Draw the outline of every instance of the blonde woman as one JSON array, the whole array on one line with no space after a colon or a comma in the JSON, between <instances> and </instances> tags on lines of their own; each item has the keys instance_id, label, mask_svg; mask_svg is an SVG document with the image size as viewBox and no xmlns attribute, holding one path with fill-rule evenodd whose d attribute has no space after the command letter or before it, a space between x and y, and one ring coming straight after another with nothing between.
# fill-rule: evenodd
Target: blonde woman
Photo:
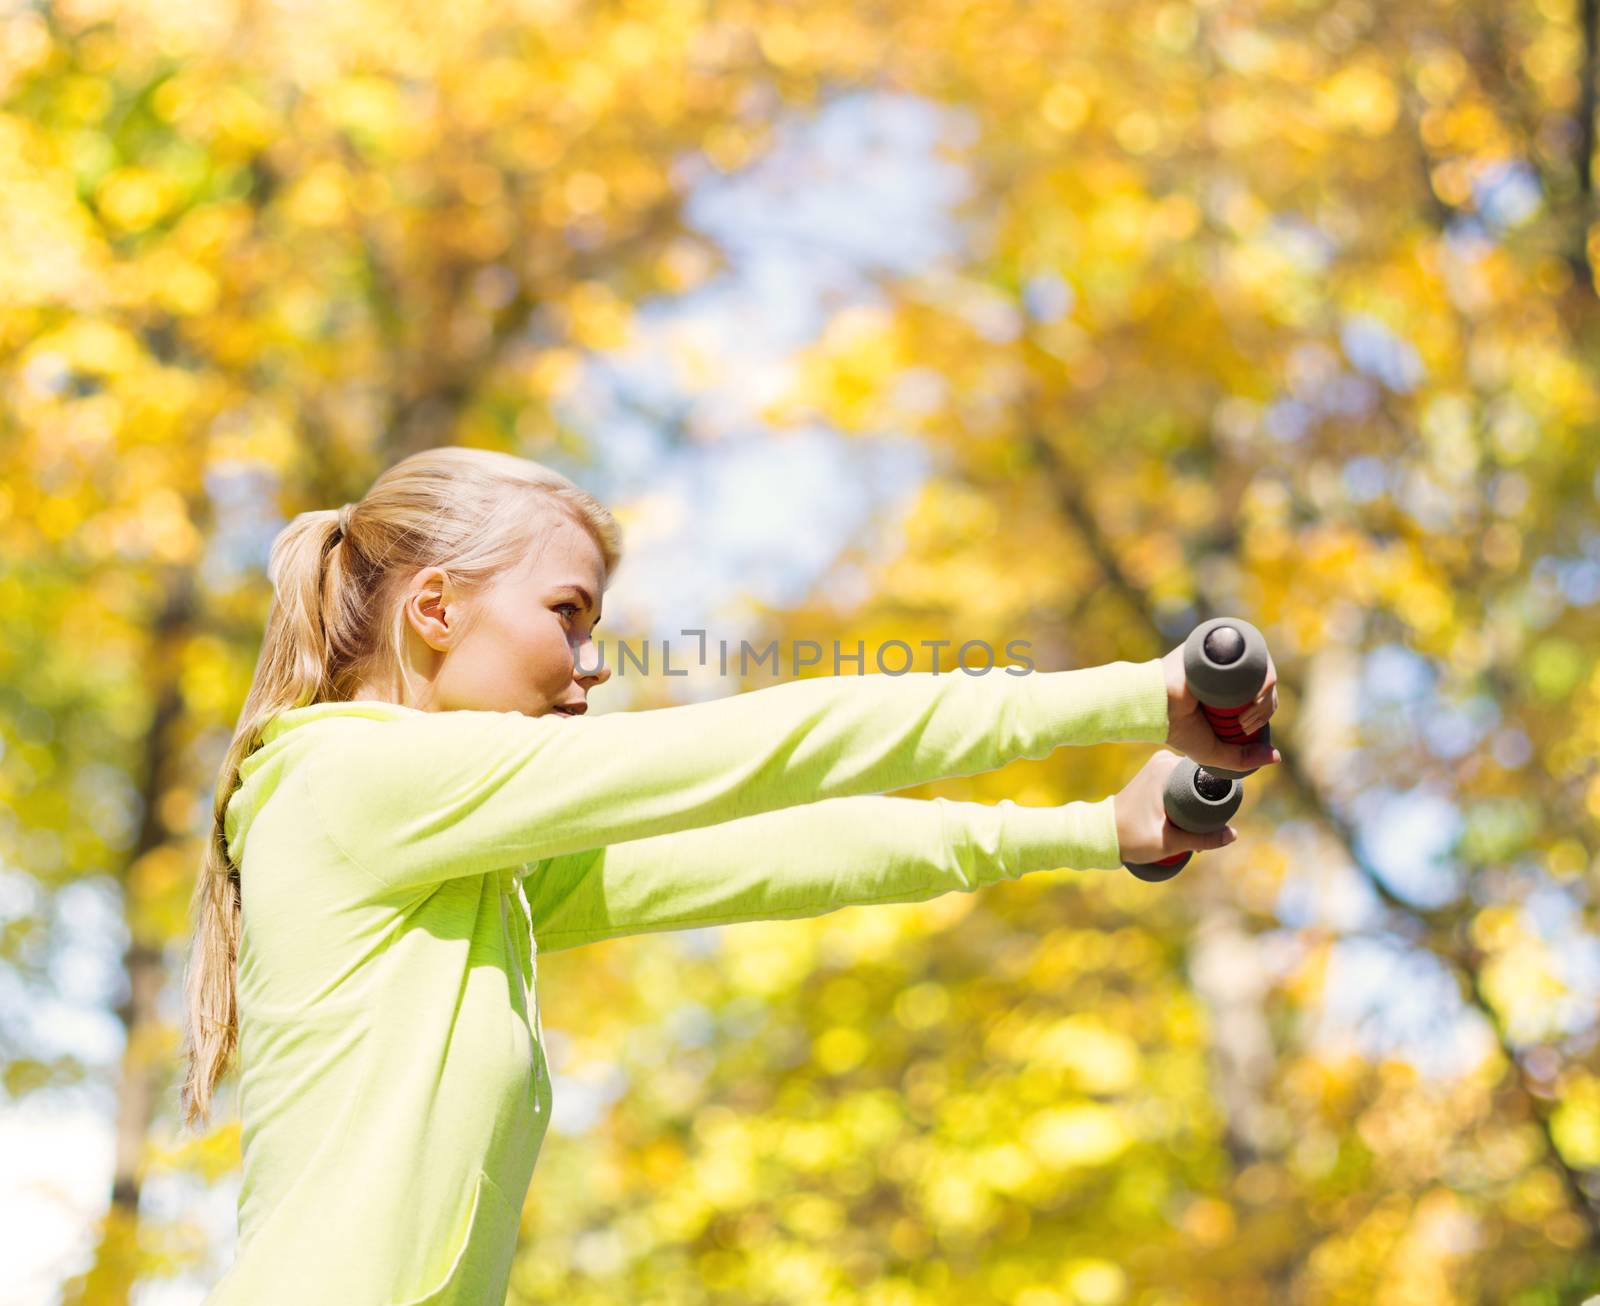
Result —
<instances>
[{"instance_id":1,"label":"blonde woman","mask_svg":"<svg viewBox=\"0 0 1600 1306\"><path fill-rule=\"evenodd\" d=\"M615 520L591 495L542 464L491 451L441 447L389 468L358 503L297 517L275 542L268 566L276 594L257 671L218 783L213 836L196 890L187 987L187 1122L205 1121L217 1082L237 1053L243 1154L236 1260L207 1300L214 1306L481 1306L504 1301L525 1198L552 1104L538 1014L534 953L638 932L820 914L850 904L915 901L1056 867L1104 868L1224 845L1233 831L1192 836L1166 822L1160 788L1177 756L1160 752L1116 798L1046 807L895 798L884 792L1102 741L1174 742L1197 760L1241 770L1278 760L1271 747L1221 744L1184 688L1181 656L1058 672L817 677L675 708L584 716L608 675L592 643L621 543ZM1271 679L1242 725L1254 730L1277 706Z\"/></svg>"}]
</instances>

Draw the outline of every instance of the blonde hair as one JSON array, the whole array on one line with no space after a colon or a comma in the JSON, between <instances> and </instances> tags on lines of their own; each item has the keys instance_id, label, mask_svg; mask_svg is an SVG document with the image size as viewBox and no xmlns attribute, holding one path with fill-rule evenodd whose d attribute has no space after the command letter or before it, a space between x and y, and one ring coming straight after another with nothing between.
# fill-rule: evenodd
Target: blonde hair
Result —
<instances>
[{"instance_id":1,"label":"blonde hair","mask_svg":"<svg viewBox=\"0 0 1600 1306\"><path fill-rule=\"evenodd\" d=\"M410 455L380 474L359 503L299 514L273 541L266 570L275 592L255 676L219 774L211 833L191 902L192 940L184 979L188 1067L180 1095L185 1121L192 1126L207 1120L215 1086L228 1069L237 1046L236 967L242 907L239 873L228 854L223 824L227 803L239 785L239 765L260 743L261 730L280 711L317 702L349 700L360 685L387 682L392 701L412 705L404 664L405 630L402 591L418 570L436 565L469 597L527 558L562 517L588 530L599 547L608 579L621 556L621 533L612 515L589 493L544 464L502 452L444 446Z\"/></svg>"}]
</instances>

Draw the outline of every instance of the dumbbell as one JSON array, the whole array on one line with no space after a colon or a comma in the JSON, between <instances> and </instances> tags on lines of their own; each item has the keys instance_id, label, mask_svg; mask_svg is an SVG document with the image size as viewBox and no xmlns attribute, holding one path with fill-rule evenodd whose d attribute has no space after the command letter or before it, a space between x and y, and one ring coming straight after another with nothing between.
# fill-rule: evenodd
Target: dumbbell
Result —
<instances>
[{"instance_id":1,"label":"dumbbell","mask_svg":"<svg viewBox=\"0 0 1600 1306\"><path fill-rule=\"evenodd\" d=\"M1243 794L1242 787L1238 780L1201 767L1188 758L1182 758L1170 773L1163 796L1167 817L1176 826L1191 833L1210 833L1224 828L1240 806ZM1194 854L1187 850L1157 862L1140 864L1124 862L1127 869L1139 879L1149 882L1160 882L1171 878L1181 871Z\"/></svg>"},{"instance_id":2,"label":"dumbbell","mask_svg":"<svg viewBox=\"0 0 1600 1306\"><path fill-rule=\"evenodd\" d=\"M1209 620L1196 627L1186 641L1184 652L1185 675L1190 692L1197 698L1217 737L1225 742L1242 744L1258 741L1270 744L1270 722L1265 723L1253 734L1246 735L1239 727L1239 718L1260 693L1267 677L1269 658L1266 641L1259 630L1244 619L1223 617ZM1209 766L1212 774L1233 779L1246 778L1260 768L1238 771Z\"/></svg>"},{"instance_id":3,"label":"dumbbell","mask_svg":"<svg viewBox=\"0 0 1600 1306\"><path fill-rule=\"evenodd\" d=\"M1266 679L1269 659L1265 640L1258 629L1243 619L1222 617L1207 621L1194 628L1185 643L1184 662L1187 685L1219 738L1230 743L1270 742L1270 723L1264 723L1253 735L1242 732L1237 720L1260 693ZM1242 803L1242 788L1238 782L1258 770L1234 771L1218 767L1202 767L1185 757L1171 772L1163 797L1167 817L1175 825L1189 833L1210 833L1224 828ZM1139 879L1157 883L1171 878L1181 871L1193 855L1189 850L1157 862L1143 864L1123 863Z\"/></svg>"}]
</instances>

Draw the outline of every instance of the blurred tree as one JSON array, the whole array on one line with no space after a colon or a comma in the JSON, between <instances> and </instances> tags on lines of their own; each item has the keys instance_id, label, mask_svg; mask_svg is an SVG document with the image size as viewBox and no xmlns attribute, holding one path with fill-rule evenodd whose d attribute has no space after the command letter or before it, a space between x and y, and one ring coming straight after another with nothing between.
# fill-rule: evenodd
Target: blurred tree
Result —
<instances>
[{"instance_id":1,"label":"blurred tree","mask_svg":"<svg viewBox=\"0 0 1600 1306\"><path fill-rule=\"evenodd\" d=\"M752 37L699 27L688 10L636 14L486 3L452 7L447 16L405 6L103 5L89 1L0 13L0 125L9 201L0 224L0 339L4 339L6 594L25 616L4 647L12 855L43 887L36 913L7 930L5 961L36 972L51 892L81 877L112 877L121 890L128 934L114 1185L96 1264L70 1288L73 1300L123 1301L138 1274L163 1272L186 1237L137 1226L155 1122L171 1131L178 1035L157 999L182 959L190 878L210 822L211 785L253 666L267 603L258 569L270 529L245 538L227 514L263 497L289 513L357 496L378 470L413 450L448 441L582 453L549 405L572 381L577 354L625 339L634 300L692 285L717 259L678 219L686 177L736 165L764 136L763 106L743 93L767 66ZM70 1059L49 1063L7 1041L6 1088L14 1096L81 1076ZM215 1139L161 1149L169 1164L216 1168Z\"/></svg>"}]
</instances>

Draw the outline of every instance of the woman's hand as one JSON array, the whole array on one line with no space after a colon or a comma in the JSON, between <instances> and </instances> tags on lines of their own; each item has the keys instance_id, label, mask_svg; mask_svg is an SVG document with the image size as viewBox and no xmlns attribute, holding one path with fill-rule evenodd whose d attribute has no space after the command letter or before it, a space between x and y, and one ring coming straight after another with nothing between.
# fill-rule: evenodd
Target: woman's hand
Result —
<instances>
[{"instance_id":1,"label":"woman's hand","mask_svg":"<svg viewBox=\"0 0 1600 1306\"><path fill-rule=\"evenodd\" d=\"M1183 760L1176 754L1162 749L1154 754L1113 800L1122 861L1135 864L1154 863L1184 851L1204 851L1223 847L1237 839L1237 831L1230 826L1216 832L1199 834L1185 831L1172 823L1165 810L1164 793L1171 772Z\"/></svg>"},{"instance_id":2,"label":"woman's hand","mask_svg":"<svg viewBox=\"0 0 1600 1306\"><path fill-rule=\"evenodd\" d=\"M1169 728L1166 742L1200 765L1242 772L1280 761L1280 753L1269 744L1259 741L1245 745L1227 743L1218 738L1199 701L1189 690L1184 665L1184 645L1179 645L1162 658L1167 681ZM1267 675L1260 692L1239 720L1240 727L1246 734L1254 734L1277 710L1276 671L1269 652Z\"/></svg>"}]
</instances>

